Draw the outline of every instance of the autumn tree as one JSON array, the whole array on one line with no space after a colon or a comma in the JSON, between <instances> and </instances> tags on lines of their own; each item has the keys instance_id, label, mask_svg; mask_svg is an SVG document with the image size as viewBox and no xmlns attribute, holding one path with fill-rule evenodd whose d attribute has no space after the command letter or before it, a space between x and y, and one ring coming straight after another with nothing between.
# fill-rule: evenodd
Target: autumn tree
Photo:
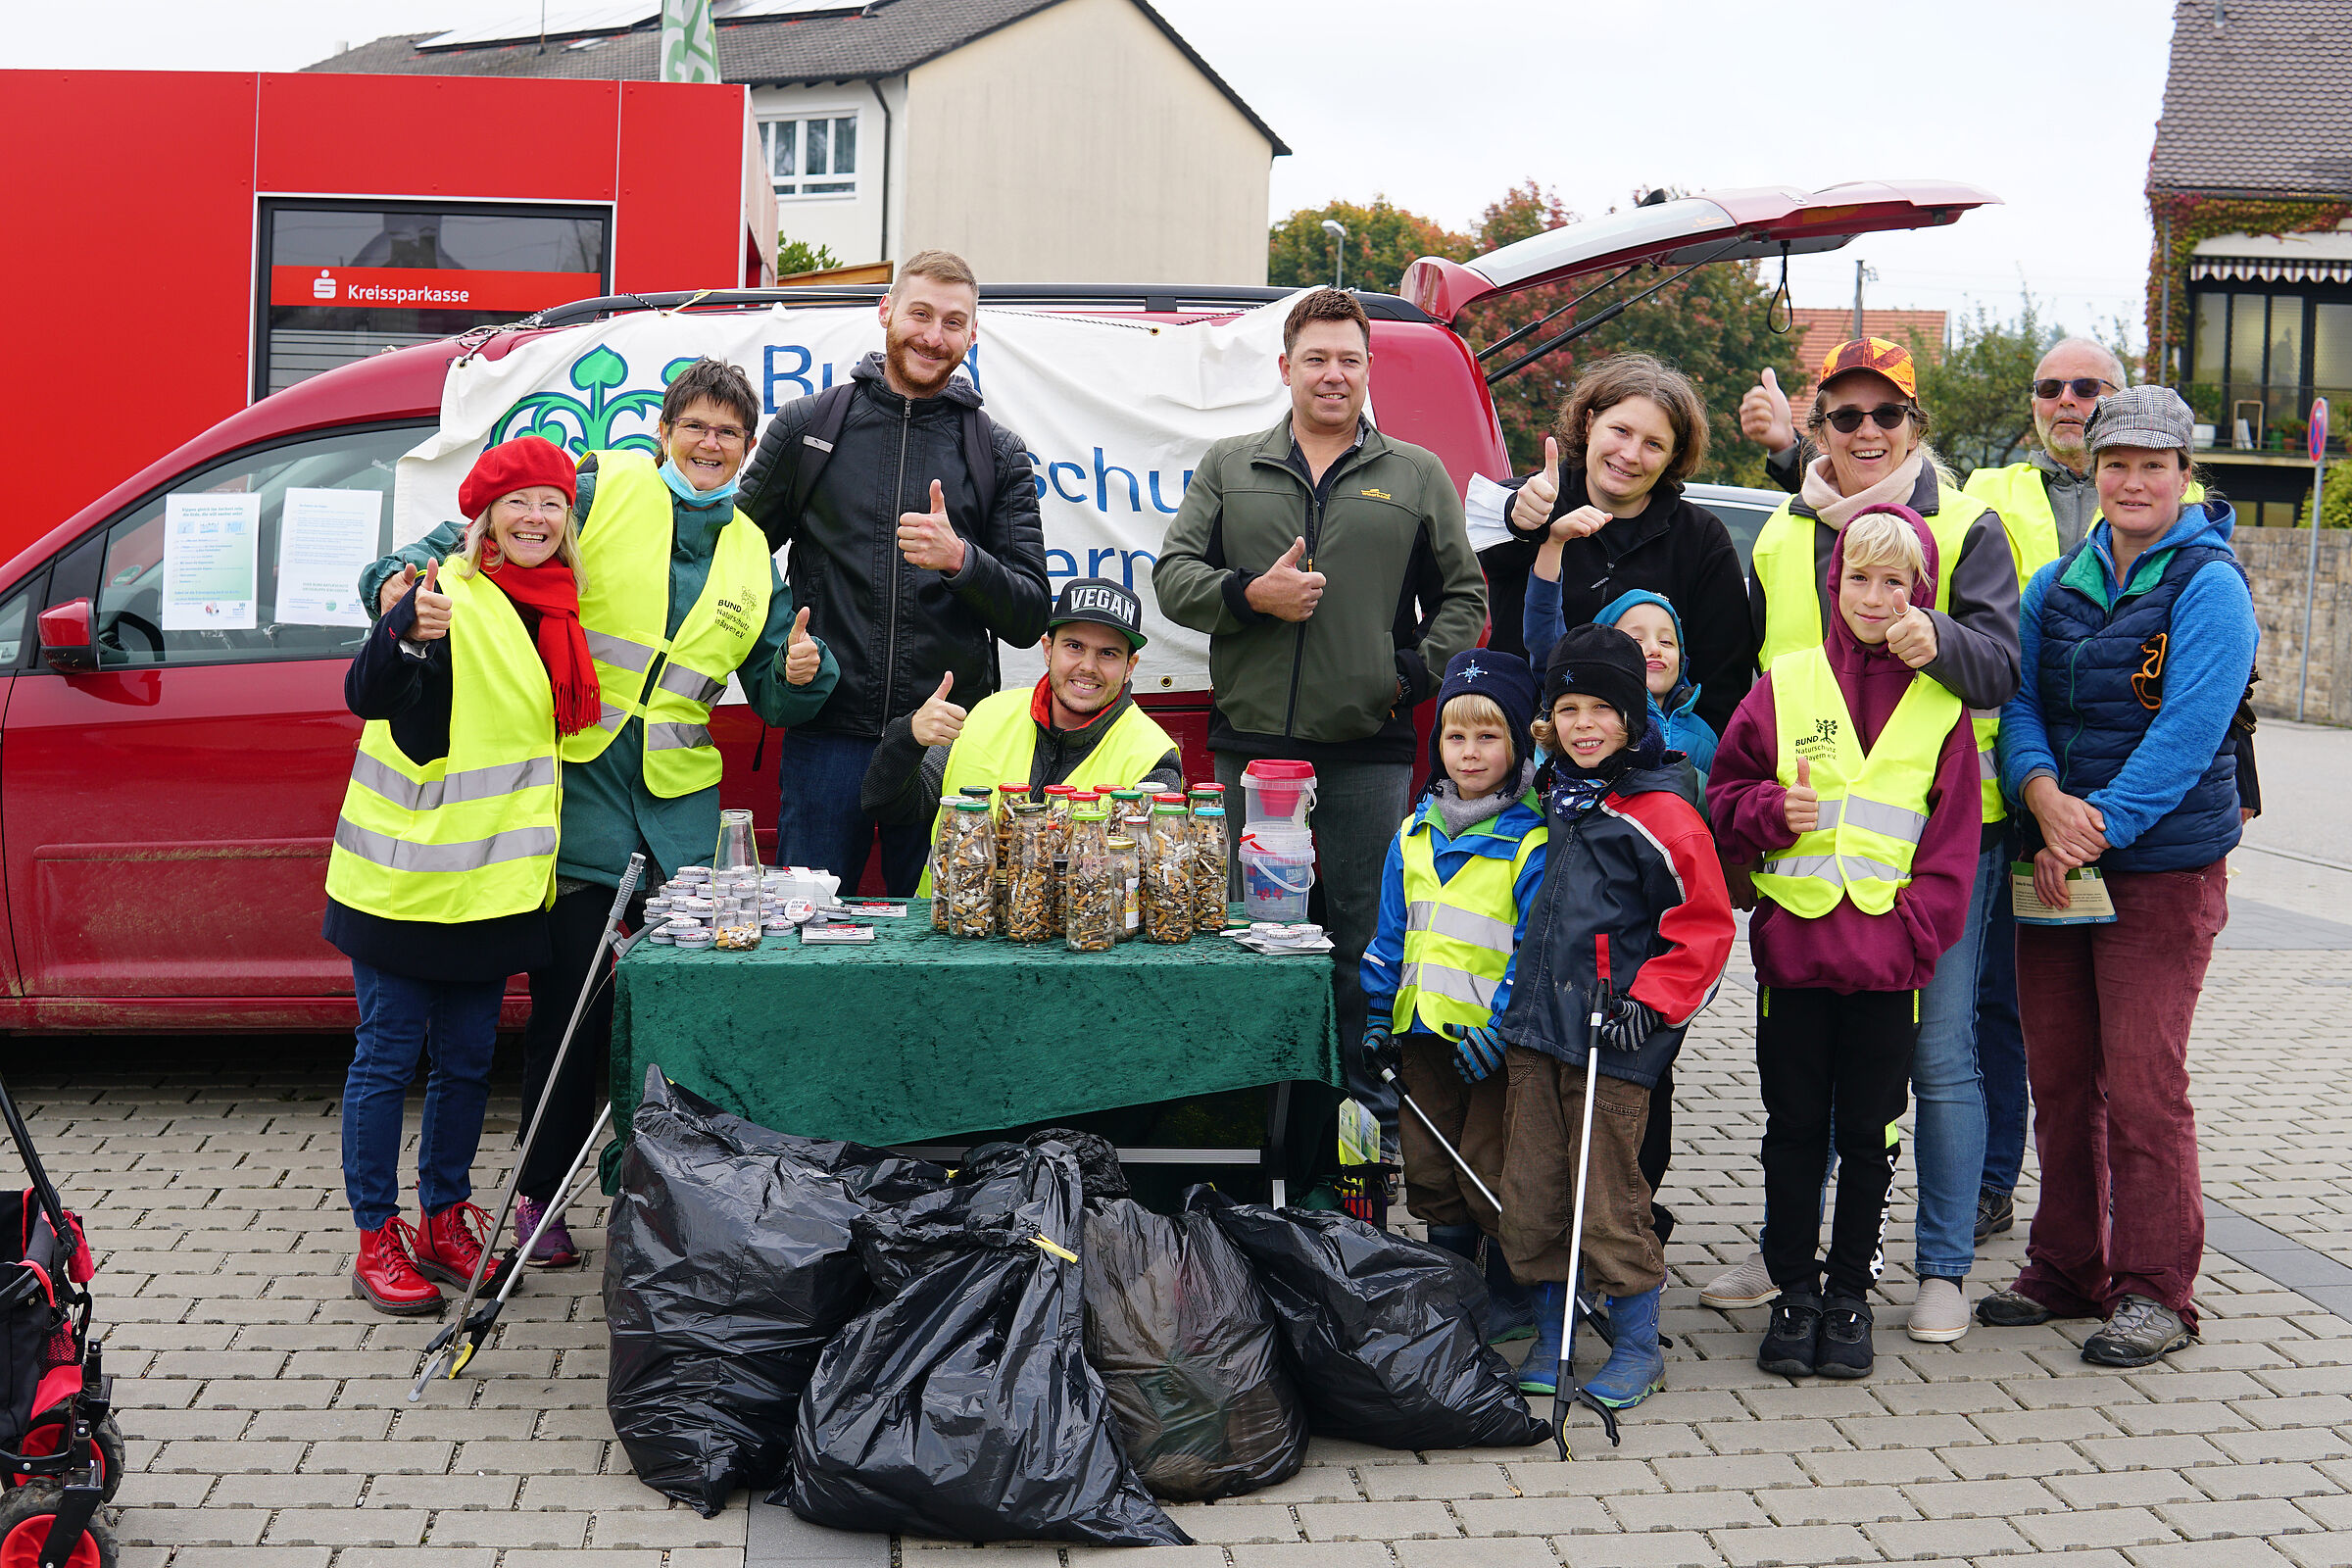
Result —
<instances>
[{"instance_id":1,"label":"autumn tree","mask_svg":"<svg viewBox=\"0 0 2352 1568\"><path fill-rule=\"evenodd\" d=\"M1483 247L1472 236L1450 232L1434 220L1396 207L1380 195L1368 206L1337 201L1319 209L1301 209L1271 228L1267 281L1275 287L1299 287L1332 282L1336 246L1345 257L1344 283L1349 288L1382 293L1395 293L1406 268L1422 256L1439 256L1461 262ZM1344 242L1321 229L1325 220L1336 220L1347 228Z\"/></svg>"}]
</instances>

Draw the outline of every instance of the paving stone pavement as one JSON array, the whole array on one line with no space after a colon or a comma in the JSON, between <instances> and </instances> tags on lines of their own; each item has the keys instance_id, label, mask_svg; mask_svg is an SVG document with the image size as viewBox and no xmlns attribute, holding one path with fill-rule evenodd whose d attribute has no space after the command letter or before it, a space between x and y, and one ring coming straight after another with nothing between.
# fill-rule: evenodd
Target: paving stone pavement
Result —
<instances>
[{"instance_id":1,"label":"paving stone pavement","mask_svg":"<svg viewBox=\"0 0 2352 1568\"><path fill-rule=\"evenodd\" d=\"M778 1563L944 1568L1103 1562L1217 1568L1659 1568L1980 1558L2066 1550L2086 1568L2352 1564L2352 1320L2267 1274L2352 1265L2352 962L2311 943L2217 952L2191 1048L2206 1190L2241 1260L2210 1250L2199 1285L2204 1342L2142 1373L2092 1368L2076 1353L2089 1324L1974 1333L1949 1347L1908 1341L1911 1170L1906 1160L1879 1302L1878 1371L1867 1383L1802 1386L1757 1372L1751 1357L1765 1314L1700 1308L1698 1284L1750 1250L1762 1214L1750 993L1731 983L1699 1022L1678 1071L1678 1152L1665 1197L1682 1217L1668 1259L1669 1389L1625 1418L1623 1446L1608 1448L1589 1415L1573 1423L1575 1463L1547 1449L1412 1453L1317 1439L1299 1477L1243 1499L1173 1510L1200 1546L1130 1551L845 1536L743 1498L708 1522L637 1484L604 1412L600 1204L573 1215L590 1266L528 1279L466 1378L404 1400L430 1324L380 1317L349 1295L335 1103L347 1046L314 1040L7 1042L4 1058L42 1153L101 1251L98 1314L130 1443L118 1527L128 1568L761 1568ZM476 1182L495 1193L515 1128L515 1064L505 1058ZM2034 1179L2030 1158L2018 1228L1983 1249L1971 1296L2006 1283L2021 1261ZM2290 931L2296 917L2272 909L2261 928Z\"/></svg>"}]
</instances>

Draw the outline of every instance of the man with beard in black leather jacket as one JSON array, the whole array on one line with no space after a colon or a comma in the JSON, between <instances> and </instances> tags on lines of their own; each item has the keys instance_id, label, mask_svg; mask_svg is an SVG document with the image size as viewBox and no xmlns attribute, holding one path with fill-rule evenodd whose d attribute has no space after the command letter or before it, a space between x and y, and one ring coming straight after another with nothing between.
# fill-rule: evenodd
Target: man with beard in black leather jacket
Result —
<instances>
[{"instance_id":1,"label":"man with beard in black leather jacket","mask_svg":"<svg viewBox=\"0 0 2352 1568\"><path fill-rule=\"evenodd\" d=\"M746 472L740 504L778 551L791 546L786 572L796 601L811 610L811 631L839 661L842 678L821 711L781 738L778 863L829 868L855 887L879 826L859 806L860 784L886 724L916 710L952 674L954 702L967 708L999 689L996 644L1034 645L1044 634L1051 600L1032 467L1020 438L983 415L974 382L956 374L977 334L976 279L960 257L927 250L906 261L879 309L886 349L859 362L849 382L786 405L772 418ZM884 882L890 895L913 894L929 845L921 824L879 825Z\"/></svg>"}]
</instances>

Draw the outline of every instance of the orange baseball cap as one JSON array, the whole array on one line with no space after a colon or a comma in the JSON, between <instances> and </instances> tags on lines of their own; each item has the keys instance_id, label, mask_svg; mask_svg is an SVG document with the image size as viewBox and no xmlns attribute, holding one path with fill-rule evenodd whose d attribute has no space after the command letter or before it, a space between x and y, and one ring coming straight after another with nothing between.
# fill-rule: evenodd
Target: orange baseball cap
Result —
<instances>
[{"instance_id":1,"label":"orange baseball cap","mask_svg":"<svg viewBox=\"0 0 2352 1568\"><path fill-rule=\"evenodd\" d=\"M1917 402L1917 368L1909 350L1886 339L1869 337L1841 342L1824 359L1818 382L1824 386L1837 375L1854 370L1870 370L1894 383L1905 397Z\"/></svg>"}]
</instances>

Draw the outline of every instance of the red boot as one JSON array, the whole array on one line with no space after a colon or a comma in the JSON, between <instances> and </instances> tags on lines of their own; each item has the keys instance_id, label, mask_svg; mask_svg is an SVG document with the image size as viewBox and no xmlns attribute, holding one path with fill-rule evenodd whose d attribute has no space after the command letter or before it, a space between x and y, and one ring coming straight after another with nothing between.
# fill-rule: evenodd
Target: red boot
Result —
<instances>
[{"instance_id":1,"label":"red boot","mask_svg":"<svg viewBox=\"0 0 2352 1568\"><path fill-rule=\"evenodd\" d=\"M416 1269L424 1275L462 1288L471 1282L490 1229L489 1215L479 1205L464 1200L427 1217L415 1235L414 1256Z\"/></svg>"},{"instance_id":2,"label":"red boot","mask_svg":"<svg viewBox=\"0 0 2352 1568\"><path fill-rule=\"evenodd\" d=\"M358 1256L352 1274L352 1293L386 1314L398 1316L437 1315L444 1306L439 1290L419 1273L411 1255L417 1234L396 1215L376 1230L361 1232Z\"/></svg>"}]
</instances>

